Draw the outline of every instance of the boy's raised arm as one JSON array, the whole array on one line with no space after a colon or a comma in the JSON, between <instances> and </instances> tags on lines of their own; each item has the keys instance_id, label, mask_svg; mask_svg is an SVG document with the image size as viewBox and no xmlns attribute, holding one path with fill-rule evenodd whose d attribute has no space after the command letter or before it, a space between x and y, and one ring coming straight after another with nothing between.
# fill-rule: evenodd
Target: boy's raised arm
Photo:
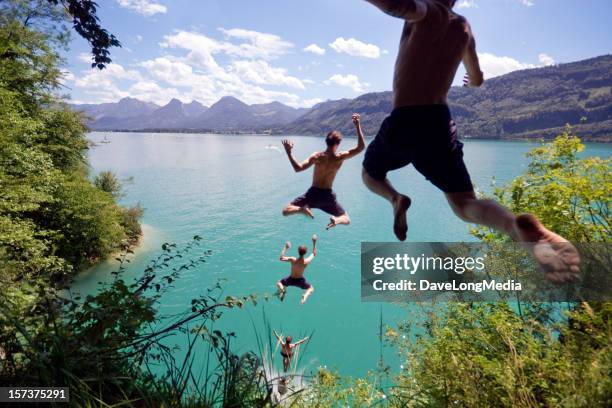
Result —
<instances>
[{"instance_id":1,"label":"boy's raised arm","mask_svg":"<svg viewBox=\"0 0 612 408\"><path fill-rule=\"evenodd\" d=\"M424 19L427 13L427 2L420 0L366 0L370 3L374 5L385 13L394 17L401 18L408 21L415 22Z\"/></svg>"},{"instance_id":2,"label":"boy's raised arm","mask_svg":"<svg viewBox=\"0 0 612 408\"><path fill-rule=\"evenodd\" d=\"M310 263L314 258L316 255L317 251L316 247L316 243L318 238L316 234L313 234L312 239L313 247L312 254L306 259L306 263Z\"/></svg>"},{"instance_id":3,"label":"boy's raised arm","mask_svg":"<svg viewBox=\"0 0 612 408\"><path fill-rule=\"evenodd\" d=\"M344 155L344 159L349 159L357 155L362 152L365 148L365 138L361 126L360 115L355 112L352 116L352 120L355 127L357 136L358 142L357 146L355 148L351 149Z\"/></svg>"},{"instance_id":4,"label":"boy's raised arm","mask_svg":"<svg viewBox=\"0 0 612 408\"><path fill-rule=\"evenodd\" d=\"M280 257L280 261L287 262L288 262L292 259L291 258L286 256L286 252L291 246L290 242L288 241L286 241L281 251Z\"/></svg>"},{"instance_id":5,"label":"boy's raised arm","mask_svg":"<svg viewBox=\"0 0 612 408\"><path fill-rule=\"evenodd\" d=\"M297 161L293 155L292 151L294 143L286 139L282 141L282 143L284 148L287 154L289 160L295 172L300 172L305 170L312 166L315 162L316 153L310 156L310 157L301 163Z\"/></svg>"}]
</instances>

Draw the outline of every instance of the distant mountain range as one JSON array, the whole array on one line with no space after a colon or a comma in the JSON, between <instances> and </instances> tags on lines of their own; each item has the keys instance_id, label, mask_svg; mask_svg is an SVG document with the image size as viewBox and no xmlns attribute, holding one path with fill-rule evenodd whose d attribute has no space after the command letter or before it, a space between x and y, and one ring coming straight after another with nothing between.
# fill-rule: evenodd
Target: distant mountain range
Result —
<instances>
[{"instance_id":1,"label":"distant mountain range","mask_svg":"<svg viewBox=\"0 0 612 408\"><path fill-rule=\"evenodd\" d=\"M151 103L147 103L131 98L125 98L116 103L71 105L73 109L84 113L88 119L88 126L93 130L127 130L131 131L148 130L186 130L231 132L252 131L278 126L286 125L306 113L309 109L301 108L293 108L278 102L263 104L248 105L234 97L226 96L208 108L196 101L186 104L177 99L173 99L167 104L161 107Z\"/></svg>"},{"instance_id":2,"label":"distant mountain range","mask_svg":"<svg viewBox=\"0 0 612 408\"><path fill-rule=\"evenodd\" d=\"M488 80L480 89L453 87L449 94L449 103L461 135L468 138L481 138L508 139L538 137L551 137L559 133L567 123L573 125L578 134L587 140L612 141L612 54L572 63L519 71ZM340 130L349 136L354 132L350 118L353 112L362 113L364 132L369 135L375 135L381 122L392 109L391 92L368 93L353 99L345 99L323 102L310 109L296 109L277 102L257 105L248 105L232 97L225 97L208 108L195 101L187 105L175 99L163 107L129 98L125 98L116 103L93 105L73 105L75 110L83 111L90 119L89 127L93 130L177 130L235 132L256 132L267 131L278 134L324 134L333 129Z\"/></svg>"}]
</instances>

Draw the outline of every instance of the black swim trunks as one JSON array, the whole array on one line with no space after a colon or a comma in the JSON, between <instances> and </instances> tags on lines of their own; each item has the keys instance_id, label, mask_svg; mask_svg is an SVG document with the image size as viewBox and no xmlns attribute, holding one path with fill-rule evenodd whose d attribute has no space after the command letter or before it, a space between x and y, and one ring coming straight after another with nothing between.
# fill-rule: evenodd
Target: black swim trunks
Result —
<instances>
[{"instance_id":1,"label":"black swim trunks","mask_svg":"<svg viewBox=\"0 0 612 408\"><path fill-rule=\"evenodd\" d=\"M304 290L307 290L311 288L311 285L307 282L305 278L294 278L290 276L288 276L280 280L282 285L286 287L288 286L292 286L300 288Z\"/></svg>"},{"instance_id":2,"label":"black swim trunks","mask_svg":"<svg viewBox=\"0 0 612 408\"><path fill-rule=\"evenodd\" d=\"M468 192L473 191L473 187L470 177L463 160L463 144L457 140L457 130L449 109L446 105L425 105L421 106L408 106L395 109L383 122L377 136L369 145L365 155L363 165L368 174L375 179L384 180L389 172L406 166L410 163L433 184L445 193Z\"/></svg>"},{"instance_id":3,"label":"black swim trunks","mask_svg":"<svg viewBox=\"0 0 612 408\"><path fill-rule=\"evenodd\" d=\"M325 212L334 216L340 216L346 213L345 212L344 208L338 203L336 195L331 189L325 189L314 187L310 187L306 193L294 199L290 204L302 207L307 206L310 208L317 208Z\"/></svg>"}]
</instances>

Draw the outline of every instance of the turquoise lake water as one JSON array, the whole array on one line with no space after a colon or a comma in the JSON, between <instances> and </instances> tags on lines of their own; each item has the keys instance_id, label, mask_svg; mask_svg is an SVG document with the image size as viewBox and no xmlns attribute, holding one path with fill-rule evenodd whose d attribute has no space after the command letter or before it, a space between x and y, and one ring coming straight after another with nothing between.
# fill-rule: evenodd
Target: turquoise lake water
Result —
<instances>
[{"instance_id":1,"label":"turquoise lake water","mask_svg":"<svg viewBox=\"0 0 612 408\"><path fill-rule=\"evenodd\" d=\"M335 187L339 200L352 218L353 224L325 231L329 216L315 209L314 221L298 216L283 218L281 208L311 185L311 172L294 173L279 142L285 137L272 136L115 133L91 133L88 138L96 143L106 139L111 143L99 144L88 152L93 174L110 169L121 178L134 178L126 187L125 204L141 203L144 208L145 239L128 271L128 276L138 276L149 259L157 255L162 242L187 243L195 234L203 236L202 248L213 250L213 255L207 263L182 275L175 283L175 287L162 298L162 313L177 313L190 308L190 300L201 294L219 278L227 279L225 292L234 295L274 293L276 280L289 274L288 265L277 260L285 240L293 242L292 256L300 243L309 245L312 233L319 235L318 255L305 274L316 290L304 307L299 304L301 291L291 287L283 304L276 299L226 314L220 325L237 332L237 351L256 350L254 322L259 331L263 330L262 307L273 328L297 338L315 332L301 363L301 370L307 372L323 365L347 375L358 376L375 369L380 355L378 335L380 312L386 325L412 316L410 309L387 304L361 303L360 298L360 242L365 241L393 241L391 207L386 201L370 193L361 182L361 156L345 163L337 178ZM410 167L390 174L391 180L414 200L409 215L409 241L471 241L467 226L453 215L442 194ZM477 187L488 192L493 176L500 184L524 172L527 161L524 154L536 144L523 142L465 141L465 161ZM117 263L108 262L83 273L75 287L86 294L95 291L99 281L108 281ZM295 142L295 156L302 160L312 151L324 149L323 139L313 137L291 137ZM585 154L609 157L612 153L612 146L590 144ZM394 369L401 364L392 349L384 350L385 363ZM357 140L347 138L341 147L350 148ZM182 339L174 337L173 342L180 345Z\"/></svg>"}]
</instances>

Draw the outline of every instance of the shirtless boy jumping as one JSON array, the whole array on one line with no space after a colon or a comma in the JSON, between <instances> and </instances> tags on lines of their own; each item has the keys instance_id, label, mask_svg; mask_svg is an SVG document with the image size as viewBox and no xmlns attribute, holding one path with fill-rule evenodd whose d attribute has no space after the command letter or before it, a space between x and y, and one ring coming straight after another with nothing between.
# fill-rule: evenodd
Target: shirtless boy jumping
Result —
<instances>
[{"instance_id":1,"label":"shirtless boy jumping","mask_svg":"<svg viewBox=\"0 0 612 408\"><path fill-rule=\"evenodd\" d=\"M336 152L342 140L342 134L337 131L330 132L326 138L327 149L323 152L316 152L300 164L292 155L293 142L286 140L282 142L291 164L296 172L304 171L314 165L314 170L312 186L306 193L296 198L282 210L284 216L300 213L314 218L311 208L317 208L331 215L327 230L339 224L350 224L350 218L344 209L338 202L335 194L332 189L333 183L337 173L344 161L357 155L365 149L365 141L361 127L359 114L353 114L352 119L356 129L358 139L358 143L356 147L347 151Z\"/></svg>"},{"instance_id":2,"label":"shirtless boy jumping","mask_svg":"<svg viewBox=\"0 0 612 408\"><path fill-rule=\"evenodd\" d=\"M305 338L294 343L292 343L292 337L288 335L283 343L282 337L275 331L272 332L281 344L281 349L280 353L283 358L283 364L284 372L287 372L290 366L291 359L293 356L293 349L308 340L308 337Z\"/></svg>"},{"instance_id":3,"label":"shirtless boy jumping","mask_svg":"<svg viewBox=\"0 0 612 408\"><path fill-rule=\"evenodd\" d=\"M383 122L375 139L368 147L363 164L363 181L370 190L388 200L393 206L395 235L403 242L407 235L406 213L412 201L395 189L387 178L387 173L411 164L433 184L445 193L448 201L457 216L467 222L480 224L505 232L516 241L534 244L529 246L536 260L542 267L548 280L559 283L576 280L579 276L580 257L575 247L562 237L546 229L534 215L526 214L516 216L494 201L477 199L471 180L463 160L463 144L457 140L457 131L447 104L447 94L462 60L467 72L468 86L479 87L484 81L477 54L474 37L466 19L452 11L456 0L367 0L385 13L405 20L397 57L393 82L393 111Z\"/></svg>"},{"instance_id":4,"label":"shirtless boy jumping","mask_svg":"<svg viewBox=\"0 0 612 408\"><path fill-rule=\"evenodd\" d=\"M312 254L306 258L307 248L304 244L298 248L299 257L286 257L286 251L292 246L288 240L281 251L280 260L281 262L291 262L291 274L277 282L280 300L283 301L286 293L286 286L294 286L306 290L301 299L301 304L304 304L314 290L313 286L307 282L304 276L305 269L312 261L316 255L316 246L317 236L313 234L312 239L313 247Z\"/></svg>"}]
</instances>

